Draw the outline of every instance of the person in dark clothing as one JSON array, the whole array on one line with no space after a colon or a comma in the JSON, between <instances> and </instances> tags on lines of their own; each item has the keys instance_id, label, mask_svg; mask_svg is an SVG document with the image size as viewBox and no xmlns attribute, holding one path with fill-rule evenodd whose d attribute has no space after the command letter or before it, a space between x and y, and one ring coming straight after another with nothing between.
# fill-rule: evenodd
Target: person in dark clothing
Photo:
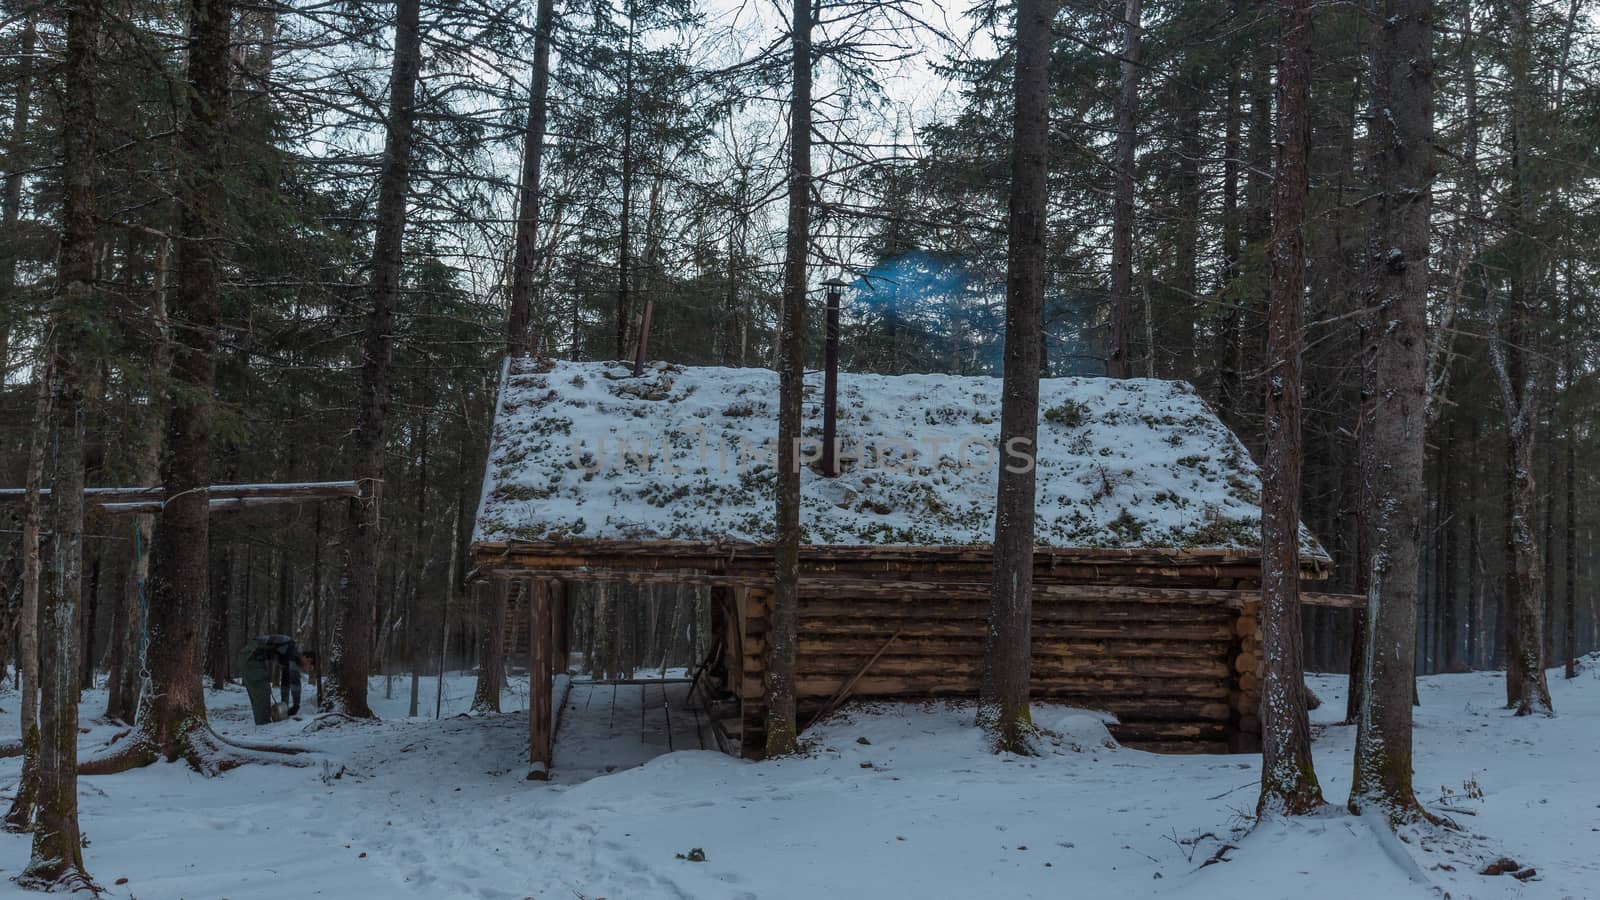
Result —
<instances>
[{"instance_id":1,"label":"person in dark clothing","mask_svg":"<svg viewBox=\"0 0 1600 900\"><path fill-rule=\"evenodd\" d=\"M261 635L246 643L239 660L245 686L249 695L256 725L264 725L272 721L270 666L277 665L281 673L280 683L281 699L290 717L297 714L300 706L302 673L306 671L314 671L317 661L315 652L302 651L294 638L284 635Z\"/></svg>"}]
</instances>

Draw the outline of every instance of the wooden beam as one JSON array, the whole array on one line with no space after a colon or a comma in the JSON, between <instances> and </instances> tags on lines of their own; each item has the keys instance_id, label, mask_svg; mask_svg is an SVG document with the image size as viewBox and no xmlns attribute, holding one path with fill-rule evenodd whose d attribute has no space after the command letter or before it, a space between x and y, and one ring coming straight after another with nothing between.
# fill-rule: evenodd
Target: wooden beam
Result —
<instances>
[{"instance_id":1,"label":"wooden beam","mask_svg":"<svg viewBox=\"0 0 1600 900\"><path fill-rule=\"evenodd\" d=\"M630 678L598 679L575 679L572 683L578 685L634 686L642 686L676 684L688 684L692 682L692 678L680 677L669 677L667 678Z\"/></svg>"},{"instance_id":2,"label":"wooden beam","mask_svg":"<svg viewBox=\"0 0 1600 900\"><path fill-rule=\"evenodd\" d=\"M469 577L480 578L515 579L533 576L554 578L563 582L624 584L654 584L715 585L724 584L744 578L748 580L746 576L708 574L692 570L641 571L587 568L549 568L500 563L475 568Z\"/></svg>"},{"instance_id":3,"label":"wooden beam","mask_svg":"<svg viewBox=\"0 0 1600 900\"><path fill-rule=\"evenodd\" d=\"M234 509L256 505L354 497L360 492L356 481L328 482L219 484L209 486L208 493L212 510ZM159 512L166 499L165 488L161 486L144 487L98 487L85 489L85 502L113 513L138 513ZM2 488L0 492L0 503L14 503L22 500L26 490L18 488ZM47 487L40 494L48 496L50 491Z\"/></svg>"},{"instance_id":4,"label":"wooden beam","mask_svg":"<svg viewBox=\"0 0 1600 900\"><path fill-rule=\"evenodd\" d=\"M1303 606L1338 608L1347 609L1365 609L1368 601L1366 595L1319 592L1308 592L1302 591L1300 599Z\"/></svg>"},{"instance_id":5,"label":"wooden beam","mask_svg":"<svg viewBox=\"0 0 1600 900\"><path fill-rule=\"evenodd\" d=\"M861 664L824 706L811 716L804 728L809 728L820 719L824 718L838 708L848 697L863 675L878 661L894 642L900 638L900 632L894 632L865 663Z\"/></svg>"},{"instance_id":6,"label":"wooden beam","mask_svg":"<svg viewBox=\"0 0 1600 900\"><path fill-rule=\"evenodd\" d=\"M724 557L574 556L478 554L473 556L474 576L522 577L539 575L577 581L604 581L618 583L716 583L718 579L732 578L749 581L771 581L772 561L749 557L731 560ZM1253 582L1259 579L1258 563L1157 565L1137 563L1053 564L1039 563L1035 568L1036 583L1162 584L1199 587L1239 581ZM916 560L890 556L879 559L801 559L801 579L862 578L885 582L985 583L991 576L988 562L940 559ZM1306 582L1322 581L1326 574L1307 569L1302 573Z\"/></svg>"},{"instance_id":7,"label":"wooden beam","mask_svg":"<svg viewBox=\"0 0 1600 900\"><path fill-rule=\"evenodd\" d=\"M930 599L986 599L990 589L988 580L967 577L898 579L832 574L814 571L803 572L799 587L803 599L834 599L842 604L855 600L902 599L916 607ZM1035 596L1038 601L1213 605L1241 609L1260 602L1260 590L1186 586L1172 587L1107 583L1056 583L1049 579L1060 577L1043 571L1036 573ZM690 571L662 571L595 569L558 569L562 580L636 584L664 583L717 585L763 583L756 573L718 574ZM1365 595L1302 591L1301 598L1303 606L1354 609L1365 608ZM511 564L480 570L480 575L509 578L552 572ZM867 616L869 606L863 603L858 613Z\"/></svg>"},{"instance_id":8,"label":"wooden beam","mask_svg":"<svg viewBox=\"0 0 1600 900\"><path fill-rule=\"evenodd\" d=\"M225 512L257 507L290 503L300 503L322 498L310 498L303 496L264 496L257 497L210 499L208 504L209 512ZM151 514L158 513L164 508L164 502L160 500L110 502L98 504L100 509L109 514Z\"/></svg>"},{"instance_id":9,"label":"wooden beam","mask_svg":"<svg viewBox=\"0 0 1600 900\"><path fill-rule=\"evenodd\" d=\"M473 553L542 556L592 556L625 555L664 557L703 557L773 559L770 544L632 540L572 539L559 541L484 541L473 543ZM1036 558L1043 563L1188 565L1208 564L1259 563L1260 553L1255 549L1124 548L1041 548L1036 549ZM802 559L857 560L901 559L910 560L956 559L989 563L993 555L989 546L807 545L801 548ZM1309 555L1305 558L1308 566L1329 562L1323 555Z\"/></svg>"},{"instance_id":10,"label":"wooden beam","mask_svg":"<svg viewBox=\"0 0 1600 900\"><path fill-rule=\"evenodd\" d=\"M529 780L548 780L553 760L552 724L554 631L551 614L551 586L546 580L531 580L525 583L525 594L528 598L530 635L529 648L529 747L530 761Z\"/></svg>"}]
</instances>

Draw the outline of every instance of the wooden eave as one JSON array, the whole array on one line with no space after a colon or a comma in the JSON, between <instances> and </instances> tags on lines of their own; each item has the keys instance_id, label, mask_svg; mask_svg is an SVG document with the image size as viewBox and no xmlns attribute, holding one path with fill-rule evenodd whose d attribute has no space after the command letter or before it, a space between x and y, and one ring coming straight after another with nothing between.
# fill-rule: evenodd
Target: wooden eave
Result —
<instances>
[{"instance_id":1,"label":"wooden eave","mask_svg":"<svg viewBox=\"0 0 1600 900\"><path fill-rule=\"evenodd\" d=\"M657 540L635 541L579 539L556 541L477 541L469 548L476 575L506 577L543 575L581 580L701 580L758 579L770 576L774 547L766 544ZM1114 576L1248 578L1259 577L1260 554L1255 550L1163 548L1039 548L1035 552L1035 573L1042 580L1091 580ZM806 545L800 549L801 576L812 578L873 577L896 580L935 575L942 580L983 580L989 577L993 549L988 546ZM1324 581L1331 573L1331 560L1320 552L1302 557L1302 580Z\"/></svg>"}]
</instances>

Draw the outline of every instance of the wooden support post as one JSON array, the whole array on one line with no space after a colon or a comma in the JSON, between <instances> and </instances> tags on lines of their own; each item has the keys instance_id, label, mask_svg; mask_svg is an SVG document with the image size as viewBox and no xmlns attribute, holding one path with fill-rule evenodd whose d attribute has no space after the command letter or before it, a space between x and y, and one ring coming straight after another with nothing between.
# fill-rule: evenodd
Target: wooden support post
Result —
<instances>
[{"instance_id":1,"label":"wooden support post","mask_svg":"<svg viewBox=\"0 0 1600 900\"><path fill-rule=\"evenodd\" d=\"M525 583L530 625L529 658L529 743L530 761L529 780L548 780L553 759L552 746L552 703L553 697L552 658L555 644L551 613L551 584L543 579Z\"/></svg>"},{"instance_id":2,"label":"wooden support post","mask_svg":"<svg viewBox=\"0 0 1600 900\"><path fill-rule=\"evenodd\" d=\"M553 580L548 583L551 594L551 628L554 651L552 655L551 670L554 674L561 674L567 671L570 660L570 649L568 625L568 591L566 581Z\"/></svg>"}]
</instances>

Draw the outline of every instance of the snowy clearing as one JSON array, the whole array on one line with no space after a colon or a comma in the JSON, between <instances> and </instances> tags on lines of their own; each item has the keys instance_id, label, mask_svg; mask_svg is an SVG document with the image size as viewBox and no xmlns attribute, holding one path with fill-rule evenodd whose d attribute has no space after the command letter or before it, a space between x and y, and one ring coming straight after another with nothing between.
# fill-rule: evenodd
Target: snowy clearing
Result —
<instances>
[{"instance_id":1,"label":"snowy clearing","mask_svg":"<svg viewBox=\"0 0 1600 900\"><path fill-rule=\"evenodd\" d=\"M1256 756L1163 756L1104 746L1106 732L1095 714L1053 707L1038 709L1039 722L1061 735L1040 758L994 757L985 750L965 708L939 703L853 707L809 733L810 756L759 764L699 750L666 753L644 764L632 725L599 727L598 702L565 710L552 784L525 781L526 713L468 718L472 678L447 678L444 720L431 719L433 681L423 680L425 719L404 719L406 682L396 680L394 700L384 700L381 678L372 687L383 722L314 729L310 720L253 729L241 688L209 695L214 720L225 735L268 735L316 749L309 768L250 767L207 781L177 764L80 782L87 863L111 896L137 898L426 897L537 898L1102 897L1240 897L1592 898L1600 881L1600 800L1591 771L1600 733L1600 657L1574 683L1551 675L1559 718L1514 719L1500 707L1502 676L1483 673L1422 678L1417 737L1417 790L1429 805L1449 807L1463 833L1410 835L1411 843L1384 845L1366 823L1341 813L1239 833L1255 801ZM1317 676L1317 764L1327 797L1342 802L1348 788L1353 728L1332 724L1343 710L1344 678ZM0 834L0 897L22 894L9 881L28 859L27 837ZM1498 855L1538 870L1530 881L1474 874ZM16 695L0 696L0 742L17 735ZM618 700L626 716L645 718L654 695L637 691ZM83 735L83 753L94 753L116 730L95 723ZM0 792L14 787L20 761L0 759ZM504 695L507 709L526 707L525 682ZM104 703L97 690L85 695L85 711Z\"/></svg>"}]
</instances>

